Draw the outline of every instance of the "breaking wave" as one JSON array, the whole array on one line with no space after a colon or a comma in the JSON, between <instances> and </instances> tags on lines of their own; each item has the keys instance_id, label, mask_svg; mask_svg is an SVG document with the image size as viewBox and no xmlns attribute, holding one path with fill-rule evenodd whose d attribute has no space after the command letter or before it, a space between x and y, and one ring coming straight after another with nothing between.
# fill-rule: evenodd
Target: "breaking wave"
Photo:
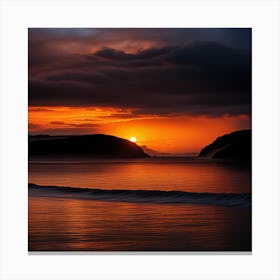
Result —
<instances>
[{"instance_id":1,"label":"breaking wave","mask_svg":"<svg viewBox=\"0 0 280 280\"><path fill-rule=\"evenodd\" d=\"M30 196L42 196L49 197L70 198L74 198L98 200L108 201L123 202L146 203L170 203L193 204L205 204L229 206L244 206L246 207L251 206L251 193L205 193L177 191L146 190L112 190L100 189L78 188L71 187L49 186L41 186L34 184L29 184L28 187Z\"/></svg>"}]
</instances>

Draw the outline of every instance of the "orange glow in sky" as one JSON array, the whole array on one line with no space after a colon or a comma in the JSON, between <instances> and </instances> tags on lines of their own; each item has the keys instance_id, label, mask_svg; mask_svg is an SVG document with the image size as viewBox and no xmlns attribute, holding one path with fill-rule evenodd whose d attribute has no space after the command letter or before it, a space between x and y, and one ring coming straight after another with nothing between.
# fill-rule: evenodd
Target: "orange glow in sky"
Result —
<instances>
[{"instance_id":1,"label":"orange glow in sky","mask_svg":"<svg viewBox=\"0 0 280 280\"><path fill-rule=\"evenodd\" d=\"M243 28L119 28L28 28L28 93L29 115L29 134L62 135L107 134L130 140L134 136L138 145L162 153L188 153L197 152L220 136L234 131L251 128L251 58L251 28Z\"/></svg>"},{"instance_id":2,"label":"orange glow in sky","mask_svg":"<svg viewBox=\"0 0 280 280\"><path fill-rule=\"evenodd\" d=\"M99 133L112 135L130 140L132 136L136 138L138 146L145 146L160 152L177 153L198 152L206 145L212 142L216 137L237 130L250 128L250 119L247 115L212 117L208 116L172 115L137 115L133 114L133 110L126 109L98 107L67 107L61 106L49 107L43 107L29 106L29 134L69 135L80 134L92 134Z\"/></svg>"}]
</instances>

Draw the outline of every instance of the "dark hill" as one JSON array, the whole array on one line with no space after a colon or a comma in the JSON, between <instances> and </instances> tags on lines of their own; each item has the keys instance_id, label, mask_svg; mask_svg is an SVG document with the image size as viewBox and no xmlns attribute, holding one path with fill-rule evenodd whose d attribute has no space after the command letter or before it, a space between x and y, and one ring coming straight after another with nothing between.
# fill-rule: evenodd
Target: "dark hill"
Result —
<instances>
[{"instance_id":1,"label":"dark hill","mask_svg":"<svg viewBox=\"0 0 280 280\"><path fill-rule=\"evenodd\" d=\"M77 158L81 157L92 158L137 158L148 157L139 146L132 142L124 139L108 135L98 134L93 135L71 136L53 136L43 137L29 136L29 158L44 157L50 158L69 157Z\"/></svg>"},{"instance_id":2,"label":"dark hill","mask_svg":"<svg viewBox=\"0 0 280 280\"><path fill-rule=\"evenodd\" d=\"M247 160L251 160L251 151L252 147L251 138L251 130L241 130L243 131L238 131L218 137L214 142L207 146L202 149L198 157L224 158L234 158Z\"/></svg>"}]
</instances>

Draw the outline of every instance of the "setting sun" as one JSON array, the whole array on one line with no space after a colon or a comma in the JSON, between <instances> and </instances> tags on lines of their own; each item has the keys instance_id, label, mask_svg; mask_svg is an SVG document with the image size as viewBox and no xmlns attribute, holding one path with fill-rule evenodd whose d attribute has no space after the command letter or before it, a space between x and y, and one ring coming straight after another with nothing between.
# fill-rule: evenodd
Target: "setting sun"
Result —
<instances>
[{"instance_id":1,"label":"setting sun","mask_svg":"<svg viewBox=\"0 0 280 280\"><path fill-rule=\"evenodd\" d=\"M134 136L130 138L130 141L135 143L137 141L136 136L135 138Z\"/></svg>"},{"instance_id":2,"label":"setting sun","mask_svg":"<svg viewBox=\"0 0 280 280\"><path fill-rule=\"evenodd\" d=\"M20 59L28 57L28 84L23 88L26 102L20 108L24 111L28 107L28 154L25 158L25 167L28 160L28 174L25 178L25 193L28 187L28 218L24 222L28 237L28 252L93 252L113 252L119 254L123 252L171 252L248 253L252 253L252 209L256 206L252 198L252 27L211 27L195 28L169 27L159 28L131 27L82 28L74 25L69 28L28 28L25 33L25 42L28 34L28 52L16 57ZM7 139L13 144L16 128L11 126ZM19 107L15 100L10 101L10 111Z\"/></svg>"}]
</instances>

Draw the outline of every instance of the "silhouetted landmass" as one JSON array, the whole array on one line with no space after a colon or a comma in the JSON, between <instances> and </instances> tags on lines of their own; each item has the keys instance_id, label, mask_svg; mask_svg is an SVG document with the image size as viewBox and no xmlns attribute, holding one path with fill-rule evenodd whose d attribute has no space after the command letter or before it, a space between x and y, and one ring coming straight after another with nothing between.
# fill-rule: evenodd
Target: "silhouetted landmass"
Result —
<instances>
[{"instance_id":1,"label":"silhouetted landmass","mask_svg":"<svg viewBox=\"0 0 280 280\"><path fill-rule=\"evenodd\" d=\"M145 153L146 153L150 156L154 157L161 156L165 157L166 156L171 156L173 155L169 153L165 153L159 152L146 146L147 145L145 145L141 146L141 147Z\"/></svg>"},{"instance_id":2,"label":"silhouetted landmass","mask_svg":"<svg viewBox=\"0 0 280 280\"><path fill-rule=\"evenodd\" d=\"M188 157L192 157L197 156L197 153L187 153L189 152L183 153L166 153L157 151L148 147L149 146L143 145L141 147L145 153L152 157L157 157L164 158L168 157L169 158Z\"/></svg>"},{"instance_id":3,"label":"silhouetted landmass","mask_svg":"<svg viewBox=\"0 0 280 280\"><path fill-rule=\"evenodd\" d=\"M148 155L136 144L124 139L113 136L100 134L93 135L71 136L42 136L44 137L29 136L29 158L41 158L45 157L50 158L69 157L80 158L78 157L95 158L137 158L148 157Z\"/></svg>"},{"instance_id":4,"label":"silhouetted landmass","mask_svg":"<svg viewBox=\"0 0 280 280\"><path fill-rule=\"evenodd\" d=\"M207 146L202 149L198 157L224 158L231 158L236 159L251 160L251 146L252 148L251 139L252 139L251 134L251 130L241 130L243 131L238 131L227 134L217 138L214 142Z\"/></svg>"}]
</instances>

